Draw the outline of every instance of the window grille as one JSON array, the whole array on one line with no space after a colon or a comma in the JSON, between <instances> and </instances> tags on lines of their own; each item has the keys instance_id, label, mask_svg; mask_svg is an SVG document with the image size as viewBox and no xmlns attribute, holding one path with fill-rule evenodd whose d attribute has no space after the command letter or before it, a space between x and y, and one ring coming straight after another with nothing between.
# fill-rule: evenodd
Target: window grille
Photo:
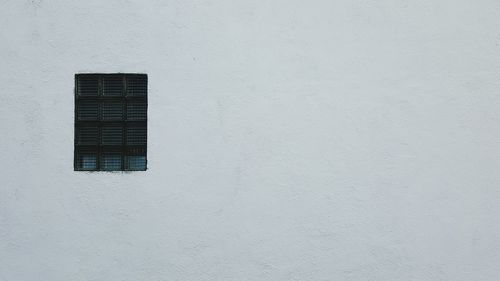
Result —
<instances>
[{"instance_id":1,"label":"window grille","mask_svg":"<svg viewBox=\"0 0 500 281\"><path fill-rule=\"evenodd\" d=\"M79 171L142 171L147 169L147 74L75 74L75 127L74 170Z\"/></svg>"}]
</instances>

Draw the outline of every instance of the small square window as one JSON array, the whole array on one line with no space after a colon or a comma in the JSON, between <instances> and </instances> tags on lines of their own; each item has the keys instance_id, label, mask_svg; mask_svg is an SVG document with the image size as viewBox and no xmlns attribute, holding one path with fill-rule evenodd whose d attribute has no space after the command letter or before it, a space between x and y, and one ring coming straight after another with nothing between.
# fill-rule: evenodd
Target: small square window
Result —
<instances>
[{"instance_id":1,"label":"small square window","mask_svg":"<svg viewBox=\"0 0 500 281\"><path fill-rule=\"evenodd\" d=\"M143 74L75 74L75 146L74 167L75 171L145 171L147 166L147 75Z\"/></svg>"}]
</instances>

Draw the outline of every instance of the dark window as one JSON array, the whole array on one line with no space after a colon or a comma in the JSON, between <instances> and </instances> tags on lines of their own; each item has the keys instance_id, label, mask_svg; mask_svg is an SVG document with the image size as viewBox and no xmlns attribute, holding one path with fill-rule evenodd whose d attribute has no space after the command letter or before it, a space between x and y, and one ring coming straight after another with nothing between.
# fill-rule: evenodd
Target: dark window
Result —
<instances>
[{"instance_id":1,"label":"dark window","mask_svg":"<svg viewBox=\"0 0 500 281\"><path fill-rule=\"evenodd\" d=\"M142 171L147 169L147 75L143 74L75 74L75 130L74 169L78 171Z\"/></svg>"}]
</instances>

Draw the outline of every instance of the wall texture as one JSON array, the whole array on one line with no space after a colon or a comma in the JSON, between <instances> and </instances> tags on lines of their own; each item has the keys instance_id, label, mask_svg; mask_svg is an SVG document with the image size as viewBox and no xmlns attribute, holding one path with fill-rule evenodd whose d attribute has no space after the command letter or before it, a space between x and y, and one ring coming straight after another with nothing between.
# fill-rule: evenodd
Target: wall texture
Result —
<instances>
[{"instance_id":1,"label":"wall texture","mask_svg":"<svg viewBox=\"0 0 500 281\"><path fill-rule=\"evenodd\" d=\"M497 0L424 0L420 1L324 0L210 0L124 1L0 0L0 281L167 280L314 280L452 280L497 281L500 275L500 4ZM73 172L73 74L82 72L143 72L149 74L149 171L131 173Z\"/></svg>"}]
</instances>

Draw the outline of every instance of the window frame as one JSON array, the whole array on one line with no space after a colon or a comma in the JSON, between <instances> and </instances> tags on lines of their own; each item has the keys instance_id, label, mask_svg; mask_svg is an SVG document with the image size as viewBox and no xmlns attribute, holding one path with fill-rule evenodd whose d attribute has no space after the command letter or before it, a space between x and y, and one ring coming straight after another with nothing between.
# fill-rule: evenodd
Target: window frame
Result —
<instances>
[{"instance_id":1,"label":"window frame","mask_svg":"<svg viewBox=\"0 0 500 281\"><path fill-rule=\"evenodd\" d=\"M147 170L147 144L148 78L147 74L139 73L79 73L74 76L75 85L74 92L74 171L143 171ZM121 144L105 144L103 138L103 128L112 128L117 127L121 128ZM103 116L103 108L106 103L121 103L121 119L112 119L106 120ZM93 102L97 103L97 116L92 120L83 120L80 118L81 114L80 107L86 102ZM86 79L97 79L97 95L79 94L80 83ZM121 158L121 162L120 169L105 169L103 157L107 155L119 154ZM78 142L81 140L82 128L97 128L97 133L94 144L85 144ZM118 82L115 86L120 84L119 81L121 79L121 94L104 95L104 80L113 81ZM127 135L130 128L139 128L143 131L143 143L129 144L129 140ZM132 118L128 115L129 104L135 103L140 107L145 105L144 114L138 114L140 120ZM95 169L84 169L84 163L81 157L86 152L90 155L95 155ZM144 156L144 169L130 168L128 162L138 156ZM136 83L144 83L145 91L143 95L137 95L128 84L135 79ZM86 135L86 139L92 139L92 135ZM144 115L143 119L140 118Z\"/></svg>"}]
</instances>

